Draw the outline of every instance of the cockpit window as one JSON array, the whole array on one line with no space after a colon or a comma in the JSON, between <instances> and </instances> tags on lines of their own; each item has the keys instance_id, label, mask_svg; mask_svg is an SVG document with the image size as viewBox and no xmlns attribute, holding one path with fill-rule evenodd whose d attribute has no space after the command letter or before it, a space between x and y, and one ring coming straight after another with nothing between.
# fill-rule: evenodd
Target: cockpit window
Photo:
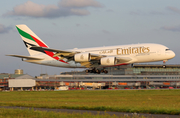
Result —
<instances>
[{"instance_id":1,"label":"cockpit window","mask_svg":"<svg viewBox=\"0 0 180 118\"><path fill-rule=\"evenodd\" d=\"M166 51L170 50L171 49L166 49Z\"/></svg>"}]
</instances>

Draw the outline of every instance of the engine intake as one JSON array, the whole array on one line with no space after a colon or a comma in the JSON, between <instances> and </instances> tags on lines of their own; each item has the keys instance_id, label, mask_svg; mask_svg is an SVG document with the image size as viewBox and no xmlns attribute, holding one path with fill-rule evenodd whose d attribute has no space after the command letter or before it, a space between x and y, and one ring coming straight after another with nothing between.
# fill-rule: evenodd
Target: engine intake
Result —
<instances>
[{"instance_id":1,"label":"engine intake","mask_svg":"<svg viewBox=\"0 0 180 118\"><path fill-rule=\"evenodd\" d=\"M101 61L101 65L115 65L117 61L116 58L117 57L103 57L105 58L101 58L100 63Z\"/></svg>"},{"instance_id":2,"label":"engine intake","mask_svg":"<svg viewBox=\"0 0 180 118\"><path fill-rule=\"evenodd\" d=\"M80 54L75 54L74 56L74 60L77 62L87 62L91 60L91 56L90 53L78 53Z\"/></svg>"}]
</instances>

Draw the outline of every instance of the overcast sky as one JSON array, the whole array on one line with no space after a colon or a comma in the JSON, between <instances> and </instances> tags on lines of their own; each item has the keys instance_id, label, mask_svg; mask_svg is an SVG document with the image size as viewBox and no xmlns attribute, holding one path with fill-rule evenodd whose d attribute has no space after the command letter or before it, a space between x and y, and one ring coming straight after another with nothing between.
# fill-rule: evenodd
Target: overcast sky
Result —
<instances>
[{"instance_id":1,"label":"overcast sky","mask_svg":"<svg viewBox=\"0 0 180 118\"><path fill-rule=\"evenodd\" d=\"M46 73L50 75L58 74L65 71L78 70L76 69L68 69L39 65L23 62L18 58L9 57L4 55L8 54L29 55L27 50L15 27L18 24L25 24L33 30L50 48L61 49L82 48L117 45L141 43L155 43L162 44L168 47L176 53L176 57L173 59L168 61L167 64L180 64L180 5L180 0L4 0L0 2L1 5L0 10L0 53L0 73L14 73L14 69L23 69L25 74L26 73L33 76L37 76L41 73ZM162 64L162 61L157 63Z\"/></svg>"}]
</instances>

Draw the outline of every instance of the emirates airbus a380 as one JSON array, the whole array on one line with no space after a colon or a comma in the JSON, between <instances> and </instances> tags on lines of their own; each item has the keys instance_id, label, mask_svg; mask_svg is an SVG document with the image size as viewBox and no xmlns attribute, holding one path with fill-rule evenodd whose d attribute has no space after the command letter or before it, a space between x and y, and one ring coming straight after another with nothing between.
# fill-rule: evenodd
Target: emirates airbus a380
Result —
<instances>
[{"instance_id":1,"label":"emirates airbus a380","mask_svg":"<svg viewBox=\"0 0 180 118\"><path fill-rule=\"evenodd\" d=\"M22 58L23 61L32 63L45 65L52 66L70 68L90 68L85 71L91 73L108 73L108 71L104 69L105 67L116 66L138 63L150 62L161 61L166 62L166 61L175 57L175 53L165 46L160 44L146 43L139 44L123 45L112 46L102 47L88 48L78 49L74 49L62 50L49 48L38 36L25 25L21 24L23 25L16 25L16 27L28 51L30 55L31 56L13 55L8 55L6 56L10 56Z\"/></svg>"}]
</instances>

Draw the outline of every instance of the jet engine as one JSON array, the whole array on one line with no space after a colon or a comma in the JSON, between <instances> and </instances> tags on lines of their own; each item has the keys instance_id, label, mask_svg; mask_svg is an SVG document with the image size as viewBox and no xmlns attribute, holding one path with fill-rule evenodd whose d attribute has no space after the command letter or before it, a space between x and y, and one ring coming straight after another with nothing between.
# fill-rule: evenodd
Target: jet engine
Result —
<instances>
[{"instance_id":1,"label":"jet engine","mask_svg":"<svg viewBox=\"0 0 180 118\"><path fill-rule=\"evenodd\" d=\"M103 57L105 58L101 58L100 63L101 61L101 65L115 65L117 61L116 58L117 57Z\"/></svg>"},{"instance_id":2,"label":"jet engine","mask_svg":"<svg viewBox=\"0 0 180 118\"><path fill-rule=\"evenodd\" d=\"M91 60L91 56L90 53L79 53L74 55L74 60L77 62L87 62Z\"/></svg>"}]
</instances>

